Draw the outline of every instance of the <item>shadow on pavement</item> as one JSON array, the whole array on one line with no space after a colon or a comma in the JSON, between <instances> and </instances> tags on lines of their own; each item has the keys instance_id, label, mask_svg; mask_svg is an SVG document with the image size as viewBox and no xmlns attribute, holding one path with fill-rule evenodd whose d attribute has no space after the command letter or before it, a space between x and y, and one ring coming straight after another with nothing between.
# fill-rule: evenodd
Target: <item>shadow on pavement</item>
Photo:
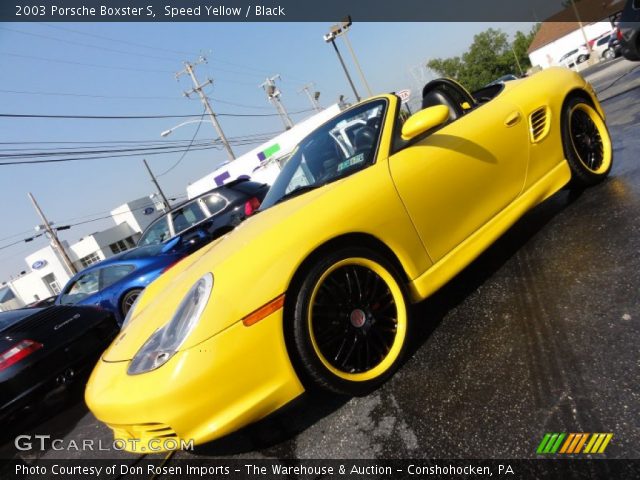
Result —
<instances>
[{"instance_id":1,"label":"shadow on pavement","mask_svg":"<svg viewBox=\"0 0 640 480\"><path fill-rule=\"evenodd\" d=\"M32 436L31 441L34 445L39 444L38 440L33 438L33 435L48 435L51 439L62 438L71 432L77 424L88 412L83 396L86 379L80 379L68 388L49 396L40 403L24 409L9 419L0 432L0 459L14 458L20 454L14 443L17 435L27 435ZM33 452L37 451L39 456L47 452L34 447L29 453L33 457Z\"/></svg>"}]
</instances>

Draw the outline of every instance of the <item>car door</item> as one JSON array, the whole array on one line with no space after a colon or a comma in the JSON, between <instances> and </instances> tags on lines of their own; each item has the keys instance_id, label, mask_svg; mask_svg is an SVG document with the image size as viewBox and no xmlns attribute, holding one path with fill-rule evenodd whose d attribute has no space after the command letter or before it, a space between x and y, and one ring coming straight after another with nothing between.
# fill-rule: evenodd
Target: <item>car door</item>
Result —
<instances>
[{"instance_id":1,"label":"car door","mask_svg":"<svg viewBox=\"0 0 640 480\"><path fill-rule=\"evenodd\" d=\"M66 287L60 296L58 302L63 305L71 305L75 304L88 305L99 305L101 300L100 283L100 275L99 270L93 270L81 274Z\"/></svg>"},{"instance_id":2,"label":"car door","mask_svg":"<svg viewBox=\"0 0 640 480\"><path fill-rule=\"evenodd\" d=\"M445 127L403 148L391 155L389 161L391 175L400 196L432 260L437 261L467 238L513 201L520 193L524 184L529 154L527 123L520 109L509 103L497 99L479 107Z\"/></svg>"},{"instance_id":3,"label":"car door","mask_svg":"<svg viewBox=\"0 0 640 480\"><path fill-rule=\"evenodd\" d=\"M115 311L120 308L120 304L121 298L128 288L125 282L121 282L136 269L134 265L125 264L121 265L113 265L107 266L99 270L100 274L100 286L101 292L100 305L105 308Z\"/></svg>"}]
</instances>

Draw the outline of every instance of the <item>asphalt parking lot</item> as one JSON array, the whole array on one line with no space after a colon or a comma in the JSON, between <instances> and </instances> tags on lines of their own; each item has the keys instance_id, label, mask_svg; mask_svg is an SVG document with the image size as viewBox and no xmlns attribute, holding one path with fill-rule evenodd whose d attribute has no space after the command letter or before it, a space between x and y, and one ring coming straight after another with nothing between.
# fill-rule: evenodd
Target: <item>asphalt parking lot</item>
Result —
<instances>
[{"instance_id":1,"label":"asphalt parking lot","mask_svg":"<svg viewBox=\"0 0 640 480\"><path fill-rule=\"evenodd\" d=\"M580 194L561 191L529 213L482 256L433 297L414 308L414 318L419 324L409 358L397 374L382 388L367 397L346 399L330 396L304 396L282 412L226 438L201 447L192 453L180 452L175 457L282 458L536 458L535 450L546 432L611 432L614 436L605 454L607 458L640 458L640 155L640 64L619 59L583 71L602 99L614 145L614 166L609 180ZM19 428L22 433L45 434L68 440L100 439L107 444L111 441L111 431L96 421L83 405L80 391L46 411L33 413ZM134 457L114 451L77 452L52 450L19 452L13 447L13 432L5 432L0 457L34 460L41 458Z\"/></svg>"}]
</instances>

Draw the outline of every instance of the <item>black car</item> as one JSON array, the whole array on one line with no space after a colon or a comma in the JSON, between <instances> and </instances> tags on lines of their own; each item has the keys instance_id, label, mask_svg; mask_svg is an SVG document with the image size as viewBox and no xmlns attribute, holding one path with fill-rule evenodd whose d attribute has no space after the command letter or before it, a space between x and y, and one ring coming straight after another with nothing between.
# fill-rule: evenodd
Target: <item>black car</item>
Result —
<instances>
[{"instance_id":1,"label":"black car","mask_svg":"<svg viewBox=\"0 0 640 480\"><path fill-rule=\"evenodd\" d=\"M27 308L0 313L0 420L4 423L23 408L37 403L45 399L49 393L69 385L90 372L98 358L119 331L117 324L111 312L91 307L63 306L53 306L46 308Z\"/></svg>"},{"instance_id":2,"label":"black car","mask_svg":"<svg viewBox=\"0 0 640 480\"><path fill-rule=\"evenodd\" d=\"M619 57L622 53L622 49L621 40L622 36L618 27L617 26L610 36L607 49L603 52L602 56L606 59L611 59Z\"/></svg>"},{"instance_id":3,"label":"black car","mask_svg":"<svg viewBox=\"0 0 640 480\"><path fill-rule=\"evenodd\" d=\"M622 54L626 59L634 61L640 60L640 0L628 0L622 12L618 26L621 36L620 42L622 47Z\"/></svg>"},{"instance_id":4,"label":"black car","mask_svg":"<svg viewBox=\"0 0 640 480\"><path fill-rule=\"evenodd\" d=\"M194 250L230 231L258 209L269 188L266 184L251 181L246 177L241 177L192 199L173 207L170 211L153 222L143 233L138 243L138 247L162 244L175 243L174 250L183 248L190 253Z\"/></svg>"}]
</instances>

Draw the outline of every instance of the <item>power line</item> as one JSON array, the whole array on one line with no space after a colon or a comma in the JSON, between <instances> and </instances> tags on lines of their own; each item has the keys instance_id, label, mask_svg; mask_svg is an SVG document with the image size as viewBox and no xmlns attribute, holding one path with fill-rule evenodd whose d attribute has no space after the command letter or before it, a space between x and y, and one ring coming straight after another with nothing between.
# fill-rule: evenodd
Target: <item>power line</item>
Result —
<instances>
[{"instance_id":1,"label":"power line","mask_svg":"<svg viewBox=\"0 0 640 480\"><path fill-rule=\"evenodd\" d=\"M81 31L60 26L48 23L42 23L47 27L77 34L123 44L165 52L177 55L192 55L194 52L187 52L163 48L156 46L152 46L143 44L105 36Z\"/></svg>"},{"instance_id":2,"label":"power line","mask_svg":"<svg viewBox=\"0 0 640 480\"><path fill-rule=\"evenodd\" d=\"M21 90L10 90L0 89L0 93L31 95L52 96L75 97L88 98L111 99L140 100L183 100L182 97L156 96L111 96L105 95L87 94L63 92L45 92Z\"/></svg>"},{"instance_id":3,"label":"power line","mask_svg":"<svg viewBox=\"0 0 640 480\"><path fill-rule=\"evenodd\" d=\"M181 143L187 143L189 140L176 140L155 139L151 140L104 140L100 141L96 140L88 141L30 141L8 142L0 142L0 145L34 145L49 144L53 145L64 144L64 145L97 144L101 145L104 144L153 144ZM275 136L282 132L278 131L272 132L265 132L247 135L243 136L231 137L236 139L243 138L251 138L259 136Z\"/></svg>"},{"instance_id":4,"label":"power line","mask_svg":"<svg viewBox=\"0 0 640 480\"><path fill-rule=\"evenodd\" d=\"M40 160L33 160L35 159L25 160L0 161L0 166L7 165L39 164L44 163L57 163L73 161L79 161L103 159L156 155L160 155L172 153L181 153L186 151L187 149L182 148L180 149L161 151L148 151L137 153L128 153L116 155L101 155L77 157L65 158L47 158ZM256 144L257 143L263 143L272 137L262 139L253 139L241 140L234 144L239 146ZM188 149L192 151L219 149L218 143L209 145Z\"/></svg>"},{"instance_id":5,"label":"power line","mask_svg":"<svg viewBox=\"0 0 640 480\"><path fill-rule=\"evenodd\" d=\"M168 169L162 173L156 176L159 177L164 176L175 168L180 164L187 154L192 146L198 133L203 122L204 116L206 112L206 108L202 114L200 120L188 146L179 159Z\"/></svg>"},{"instance_id":6,"label":"power line","mask_svg":"<svg viewBox=\"0 0 640 480\"><path fill-rule=\"evenodd\" d=\"M56 119L77 119L100 120L117 120L150 119L183 118L189 118L198 117L200 114L174 115L87 115L67 115L45 114L26 114L0 113L0 117L7 118L33 118ZM262 114L222 113L216 113L216 116L239 117L270 117L279 116L279 114L270 114L266 113ZM290 114L303 114L314 110L312 109L305 109L294 112Z\"/></svg>"},{"instance_id":7,"label":"power line","mask_svg":"<svg viewBox=\"0 0 640 480\"><path fill-rule=\"evenodd\" d=\"M51 96L74 97L104 99L144 100L183 100L183 97L155 96L119 96L87 94L63 92L47 92L20 90L12 90L0 89L0 93L16 94L21 95L32 95ZM227 101L210 97L214 102L243 108L264 110L266 109L270 109L270 107L254 105L248 105L240 103Z\"/></svg>"},{"instance_id":8,"label":"power line","mask_svg":"<svg viewBox=\"0 0 640 480\"><path fill-rule=\"evenodd\" d=\"M88 150L77 150L72 147L61 147L47 151L43 149L23 148L18 148L0 149L0 159L17 159L21 158L56 157L67 155L90 155L112 153L144 152L158 150L171 150L180 149L185 147L188 149L194 146L193 140L187 142L183 141L162 143L153 143L150 147L143 144L139 145L133 145L133 148L109 148L100 150L99 147L92 147ZM275 133L265 133L263 134L253 134L244 136L230 137L230 141L237 144L244 144L255 141L268 141ZM219 144L219 140L204 140L195 144L196 147L205 147Z\"/></svg>"},{"instance_id":9,"label":"power line","mask_svg":"<svg viewBox=\"0 0 640 480\"><path fill-rule=\"evenodd\" d=\"M32 32L28 32L2 26L0 29L28 36L56 41L62 43L72 45L76 47L91 48L104 51L126 55L147 58L157 59L169 62L175 61L165 57L161 57L147 54L143 54L121 50L84 43L80 43L51 36Z\"/></svg>"},{"instance_id":10,"label":"power line","mask_svg":"<svg viewBox=\"0 0 640 480\"><path fill-rule=\"evenodd\" d=\"M116 66L96 64L81 62L41 57L31 55L19 54L7 52L0 52L0 55L2 55L33 60L37 60L58 63L92 67L113 70L119 70L152 73L174 73L169 70L147 69L143 68L129 67Z\"/></svg>"}]
</instances>

